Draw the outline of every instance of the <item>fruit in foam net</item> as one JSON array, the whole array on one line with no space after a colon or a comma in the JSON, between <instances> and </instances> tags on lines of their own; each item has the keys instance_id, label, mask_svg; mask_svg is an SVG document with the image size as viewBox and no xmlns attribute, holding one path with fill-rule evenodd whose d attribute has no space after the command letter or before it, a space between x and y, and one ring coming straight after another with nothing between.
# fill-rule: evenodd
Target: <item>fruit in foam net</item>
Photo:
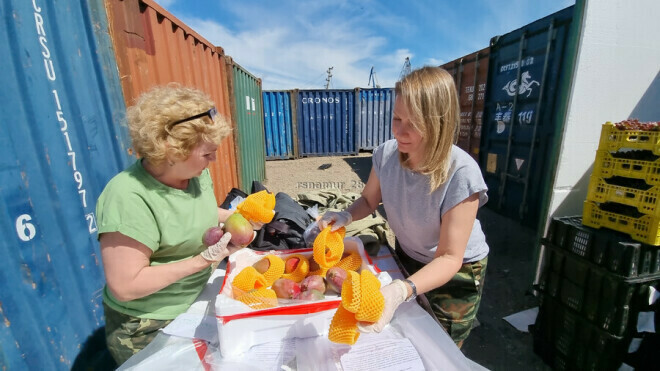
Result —
<instances>
[{"instance_id":1,"label":"fruit in foam net","mask_svg":"<svg viewBox=\"0 0 660 371\"><path fill-rule=\"evenodd\" d=\"M270 261L266 258L262 258L262 259L253 264L253 266L259 273L263 274L269 270L270 266Z\"/></svg>"},{"instance_id":2,"label":"fruit in foam net","mask_svg":"<svg viewBox=\"0 0 660 371\"><path fill-rule=\"evenodd\" d=\"M248 220L244 218L241 214L235 213L228 217L224 224L223 228L225 233L228 232L232 234L231 243L238 246L246 246L252 241L254 234L252 226Z\"/></svg>"},{"instance_id":3,"label":"fruit in foam net","mask_svg":"<svg viewBox=\"0 0 660 371\"><path fill-rule=\"evenodd\" d=\"M278 298L287 299L293 299L297 297L301 291L300 285L294 281L289 279L284 278L280 278L273 283L272 288L275 292Z\"/></svg>"},{"instance_id":4,"label":"fruit in foam net","mask_svg":"<svg viewBox=\"0 0 660 371\"><path fill-rule=\"evenodd\" d=\"M314 289L310 290L309 290L301 292L295 299L300 300L313 301L322 300L326 297L324 295L321 291Z\"/></svg>"},{"instance_id":5,"label":"fruit in foam net","mask_svg":"<svg viewBox=\"0 0 660 371\"><path fill-rule=\"evenodd\" d=\"M320 293L325 293L326 286L324 278L320 276L316 275L311 275L304 278L300 285L302 291L316 290L322 292Z\"/></svg>"},{"instance_id":6,"label":"fruit in foam net","mask_svg":"<svg viewBox=\"0 0 660 371\"><path fill-rule=\"evenodd\" d=\"M331 267L326 274L326 279L328 287L329 288L338 293L341 293L343 283L347 276L347 271L340 267Z\"/></svg>"},{"instance_id":7,"label":"fruit in foam net","mask_svg":"<svg viewBox=\"0 0 660 371\"><path fill-rule=\"evenodd\" d=\"M216 226L217 227L212 227L207 229L203 235L202 240L204 246L208 247L213 245L217 243L221 238L224 233L222 229L220 227Z\"/></svg>"},{"instance_id":8,"label":"fruit in foam net","mask_svg":"<svg viewBox=\"0 0 660 371\"><path fill-rule=\"evenodd\" d=\"M292 258L288 258L285 262L285 273L291 273L295 271L300 261L300 259L296 257L290 257Z\"/></svg>"}]
</instances>

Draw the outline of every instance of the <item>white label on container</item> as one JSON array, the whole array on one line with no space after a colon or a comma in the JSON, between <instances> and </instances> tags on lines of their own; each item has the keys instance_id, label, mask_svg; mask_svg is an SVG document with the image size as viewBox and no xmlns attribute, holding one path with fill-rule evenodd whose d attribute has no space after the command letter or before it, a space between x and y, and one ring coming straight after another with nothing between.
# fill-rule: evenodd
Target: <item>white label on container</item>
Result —
<instances>
[{"instance_id":1,"label":"white label on container","mask_svg":"<svg viewBox=\"0 0 660 371\"><path fill-rule=\"evenodd\" d=\"M526 160L522 159L516 158L515 161L518 172L520 170L525 161Z\"/></svg>"},{"instance_id":2,"label":"white label on container","mask_svg":"<svg viewBox=\"0 0 660 371\"><path fill-rule=\"evenodd\" d=\"M250 98L249 96L245 96L246 106L246 110L249 111L250 109Z\"/></svg>"},{"instance_id":3,"label":"white label on container","mask_svg":"<svg viewBox=\"0 0 660 371\"><path fill-rule=\"evenodd\" d=\"M18 236L21 240L26 242L32 240L36 235L36 230L33 224L28 222L33 219L28 214L24 214L19 216L16 220L16 225L15 223L16 231Z\"/></svg>"}]
</instances>

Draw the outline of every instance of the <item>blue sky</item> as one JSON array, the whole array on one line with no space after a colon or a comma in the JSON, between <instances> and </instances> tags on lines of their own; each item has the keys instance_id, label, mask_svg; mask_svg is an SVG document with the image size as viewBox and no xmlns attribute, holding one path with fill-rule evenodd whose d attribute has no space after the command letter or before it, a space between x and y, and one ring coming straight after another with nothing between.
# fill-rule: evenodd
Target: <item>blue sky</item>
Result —
<instances>
[{"instance_id":1,"label":"blue sky","mask_svg":"<svg viewBox=\"0 0 660 371\"><path fill-rule=\"evenodd\" d=\"M261 77L264 90L324 88L326 81L326 69L333 67L330 88L342 89L368 86L370 71L373 65L378 83L383 87L392 87L400 75L406 57L410 57L412 69L427 65L440 65L487 47L491 37L507 33L574 4L574 0L411 0L407 1L377 0L296 1L290 0L156 0L156 2L215 45L223 47L226 54L257 77Z\"/></svg>"}]
</instances>

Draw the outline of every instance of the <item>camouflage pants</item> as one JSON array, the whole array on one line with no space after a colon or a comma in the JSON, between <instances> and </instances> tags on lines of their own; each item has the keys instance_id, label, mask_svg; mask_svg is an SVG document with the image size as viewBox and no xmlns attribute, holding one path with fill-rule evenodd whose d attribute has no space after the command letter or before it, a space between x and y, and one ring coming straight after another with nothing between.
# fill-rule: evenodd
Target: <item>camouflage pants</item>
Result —
<instances>
[{"instance_id":1,"label":"camouflage pants","mask_svg":"<svg viewBox=\"0 0 660 371\"><path fill-rule=\"evenodd\" d=\"M158 334L158 330L168 325L173 320L162 320L144 319L135 317L118 312L110 308L104 303L105 318L106 322L105 328L107 347L117 364L121 365L133 355L147 346L154 338Z\"/></svg>"},{"instance_id":2,"label":"camouflage pants","mask_svg":"<svg viewBox=\"0 0 660 371\"><path fill-rule=\"evenodd\" d=\"M479 261L464 264L452 279L444 285L428 292L419 298L418 302L441 324L460 349L463 342L468 336L471 330L480 304L488 257ZM404 253L397 243L396 254L405 270L404 274L408 276L413 274L425 265L413 259Z\"/></svg>"}]
</instances>

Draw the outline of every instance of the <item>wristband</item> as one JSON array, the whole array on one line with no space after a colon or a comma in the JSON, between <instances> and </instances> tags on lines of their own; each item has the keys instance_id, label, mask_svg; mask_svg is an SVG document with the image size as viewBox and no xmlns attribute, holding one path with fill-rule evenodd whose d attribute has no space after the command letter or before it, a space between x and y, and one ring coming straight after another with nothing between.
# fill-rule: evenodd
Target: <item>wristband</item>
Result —
<instances>
[{"instance_id":1,"label":"wristband","mask_svg":"<svg viewBox=\"0 0 660 371\"><path fill-rule=\"evenodd\" d=\"M412 294L406 300L405 298L405 302L409 302L413 300L418 296L417 294L417 290L415 285L412 281L408 279L404 279L403 281L407 283L411 286L412 290Z\"/></svg>"}]
</instances>

